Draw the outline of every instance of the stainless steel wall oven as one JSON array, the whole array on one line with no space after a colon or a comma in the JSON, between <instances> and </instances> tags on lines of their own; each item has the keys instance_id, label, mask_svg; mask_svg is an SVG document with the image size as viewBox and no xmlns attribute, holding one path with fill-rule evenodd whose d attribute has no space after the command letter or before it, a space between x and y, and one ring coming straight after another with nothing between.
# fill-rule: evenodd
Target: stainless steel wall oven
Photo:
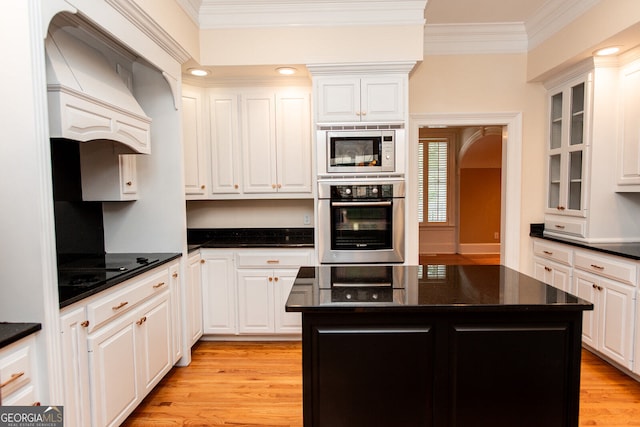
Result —
<instances>
[{"instance_id":1,"label":"stainless steel wall oven","mask_svg":"<svg viewBox=\"0 0 640 427\"><path fill-rule=\"evenodd\" d=\"M330 180L318 182L318 221L319 229L318 242L320 262L324 264L343 263L404 263L405 229L404 221L405 203L405 186L403 180L371 180L338 181Z\"/></svg>"}]
</instances>

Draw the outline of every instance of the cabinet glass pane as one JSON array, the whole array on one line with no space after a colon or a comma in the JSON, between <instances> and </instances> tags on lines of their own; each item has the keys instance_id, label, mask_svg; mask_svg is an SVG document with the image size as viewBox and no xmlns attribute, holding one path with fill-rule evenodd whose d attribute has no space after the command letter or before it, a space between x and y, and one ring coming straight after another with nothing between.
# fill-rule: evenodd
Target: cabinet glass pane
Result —
<instances>
[{"instance_id":1,"label":"cabinet glass pane","mask_svg":"<svg viewBox=\"0 0 640 427\"><path fill-rule=\"evenodd\" d=\"M581 195L582 173L582 151L570 152L569 163L569 173L570 175L568 201L568 208L572 210L581 210Z\"/></svg>"},{"instance_id":2,"label":"cabinet glass pane","mask_svg":"<svg viewBox=\"0 0 640 427\"><path fill-rule=\"evenodd\" d=\"M585 87L584 83L572 87L571 92L572 99L571 106L571 126L570 145L577 145L583 143L584 115L584 93Z\"/></svg>"},{"instance_id":3,"label":"cabinet glass pane","mask_svg":"<svg viewBox=\"0 0 640 427\"><path fill-rule=\"evenodd\" d=\"M549 167L549 191L548 208L555 208L559 206L560 202L560 158L561 158L560 154L550 156Z\"/></svg>"},{"instance_id":4,"label":"cabinet glass pane","mask_svg":"<svg viewBox=\"0 0 640 427\"><path fill-rule=\"evenodd\" d=\"M560 148L561 144L562 126L562 93L559 93L551 97L551 112L550 147L551 149Z\"/></svg>"}]
</instances>

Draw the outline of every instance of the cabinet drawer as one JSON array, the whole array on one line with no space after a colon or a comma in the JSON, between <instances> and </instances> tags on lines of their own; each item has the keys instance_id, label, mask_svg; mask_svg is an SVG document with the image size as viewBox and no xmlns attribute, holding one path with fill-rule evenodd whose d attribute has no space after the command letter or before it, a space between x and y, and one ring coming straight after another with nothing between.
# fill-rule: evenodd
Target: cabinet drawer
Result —
<instances>
[{"instance_id":1,"label":"cabinet drawer","mask_svg":"<svg viewBox=\"0 0 640 427\"><path fill-rule=\"evenodd\" d=\"M584 220L559 219L553 218L545 218L545 231L554 232L552 233L569 234L584 237L585 235L585 228L586 224Z\"/></svg>"},{"instance_id":2,"label":"cabinet drawer","mask_svg":"<svg viewBox=\"0 0 640 427\"><path fill-rule=\"evenodd\" d=\"M169 289L169 277L167 268L161 268L163 269L150 272L145 275L139 276L124 283L124 288L106 296L92 303L87 306L87 316L89 323L88 331L91 332L105 322L117 316L122 313L126 312L151 296Z\"/></svg>"},{"instance_id":3,"label":"cabinet drawer","mask_svg":"<svg viewBox=\"0 0 640 427\"><path fill-rule=\"evenodd\" d=\"M34 384L30 384L25 387L5 397L3 394L2 399L2 406L40 406L40 402L37 401L36 394L36 390Z\"/></svg>"},{"instance_id":4,"label":"cabinet drawer","mask_svg":"<svg viewBox=\"0 0 640 427\"><path fill-rule=\"evenodd\" d=\"M276 251L266 251L264 252L238 252L236 255L236 264L237 268L262 268L267 267L271 268L292 267L296 268L310 263L310 253L307 251L296 252Z\"/></svg>"},{"instance_id":5,"label":"cabinet drawer","mask_svg":"<svg viewBox=\"0 0 640 427\"><path fill-rule=\"evenodd\" d=\"M32 346L21 341L5 348L0 355L0 368L1 400L5 406L11 395L22 387L30 383L33 375L32 370Z\"/></svg>"},{"instance_id":6,"label":"cabinet drawer","mask_svg":"<svg viewBox=\"0 0 640 427\"><path fill-rule=\"evenodd\" d=\"M570 266L572 262L572 253L573 251L569 248L560 245L542 241L534 240L534 254L539 257L546 258Z\"/></svg>"},{"instance_id":7,"label":"cabinet drawer","mask_svg":"<svg viewBox=\"0 0 640 427\"><path fill-rule=\"evenodd\" d=\"M574 267L586 271L613 279L625 283L635 286L637 282L636 277L637 269L635 264L631 262L626 262L609 257L582 251L576 251L574 259Z\"/></svg>"}]
</instances>

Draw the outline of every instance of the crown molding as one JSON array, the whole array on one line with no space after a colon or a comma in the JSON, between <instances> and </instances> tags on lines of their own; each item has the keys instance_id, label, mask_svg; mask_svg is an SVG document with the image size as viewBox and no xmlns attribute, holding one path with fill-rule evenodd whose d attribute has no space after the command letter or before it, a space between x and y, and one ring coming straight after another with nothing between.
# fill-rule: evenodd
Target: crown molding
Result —
<instances>
[{"instance_id":1,"label":"crown molding","mask_svg":"<svg viewBox=\"0 0 640 427\"><path fill-rule=\"evenodd\" d=\"M402 74L407 74L412 70L416 63L415 61L406 61L401 62L390 62L368 63L345 63L323 64L307 64L307 69L312 76L342 74L340 75L371 73Z\"/></svg>"},{"instance_id":2,"label":"crown molding","mask_svg":"<svg viewBox=\"0 0 640 427\"><path fill-rule=\"evenodd\" d=\"M529 40L529 49L533 49L552 36L602 0L549 0L526 23L526 28Z\"/></svg>"},{"instance_id":3,"label":"crown molding","mask_svg":"<svg viewBox=\"0 0 640 427\"><path fill-rule=\"evenodd\" d=\"M199 25L201 29L241 28L254 27L287 27L359 25L424 25L424 11L428 0L376 0L372 1L362 0L275 0L266 2L262 0L202 0L199 12ZM199 0L182 0L181 4L185 2L194 4Z\"/></svg>"},{"instance_id":4,"label":"crown molding","mask_svg":"<svg viewBox=\"0 0 640 427\"><path fill-rule=\"evenodd\" d=\"M202 2L202 0L175 0L178 5L183 9L188 16L193 22L197 26L199 27L199 13Z\"/></svg>"},{"instance_id":5,"label":"crown molding","mask_svg":"<svg viewBox=\"0 0 640 427\"><path fill-rule=\"evenodd\" d=\"M104 0L143 33L152 40L179 63L182 64L192 57L178 42L177 42L159 25L139 6L132 0Z\"/></svg>"},{"instance_id":6,"label":"crown molding","mask_svg":"<svg viewBox=\"0 0 640 427\"><path fill-rule=\"evenodd\" d=\"M526 53L528 45L527 36L524 23L491 23L487 24L426 24L424 30L424 55L486 54Z\"/></svg>"}]
</instances>

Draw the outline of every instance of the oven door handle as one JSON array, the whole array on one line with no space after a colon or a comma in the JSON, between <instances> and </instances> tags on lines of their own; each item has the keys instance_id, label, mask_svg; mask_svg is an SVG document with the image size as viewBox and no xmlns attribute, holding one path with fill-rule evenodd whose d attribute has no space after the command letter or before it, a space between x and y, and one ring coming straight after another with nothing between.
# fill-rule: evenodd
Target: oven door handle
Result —
<instances>
[{"instance_id":1,"label":"oven door handle","mask_svg":"<svg viewBox=\"0 0 640 427\"><path fill-rule=\"evenodd\" d=\"M377 201L375 202L331 202L331 207L354 207L375 206L391 206L393 201Z\"/></svg>"}]
</instances>

